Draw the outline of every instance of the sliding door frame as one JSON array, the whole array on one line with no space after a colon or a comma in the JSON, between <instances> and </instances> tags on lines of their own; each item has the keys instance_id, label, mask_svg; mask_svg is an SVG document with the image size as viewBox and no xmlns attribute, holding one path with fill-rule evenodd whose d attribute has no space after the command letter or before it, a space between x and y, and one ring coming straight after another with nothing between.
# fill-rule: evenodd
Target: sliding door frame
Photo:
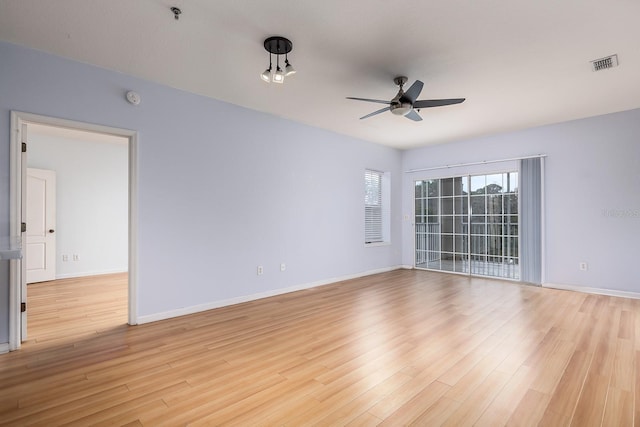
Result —
<instances>
[{"instance_id":1,"label":"sliding door frame","mask_svg":"<svg viewBox=\"0 0 640 427\"><path fill-rule=\"evenodd\" d=\"M412 189L413 233L413 268L432 271L437 271L475 277L488 277L512 281L521 281L521 272L519 269L517 278L500 276L474 274L472 267L472 251L471 238L472 234L471 221L472 217L471 188L471 178L475 176L484 176L515 173L520 175L519 167L496 170L460 173L447 176L412 178ZM468 265L468 271L455 271L455 267L451 270L435 269L418 266L417 257L418 250L417 246L416 195L415 189L417 182L424 182L432 180L439 180L439 186L438 202L439 206L438 216L441 224L442 214L442 194L440 193L442 186L442 180L453 179L456 178L462 178L466 183L468 190L465 196L467 225L467 229L466 236L467 240L465 256L466 256ZM521 248L520 216L521 208L521 198L518 197L517 202L518 232L516 236L518 242L517 251L518 269L521 268L520 262ZM452 236L455 240L455 225L454 223ZM452 191L453 202L455 205L455 191ZM442 244L440 241L439 253L442 254ZM455 241L452 255L456 257L455 246ZM454 209L452 216L455 222L456 217ZM487 262L490 255L486 252ZM505 234L500 234L503 241ZM501 216L504 217L505 213L501 211ZM485 230L485 236L487 236L488 230ZM485 248L487 248L486 239L485 241ZM500 255L503 259L506 255ZM484 216L488 215L485 211Z\"/></svg>"}]
</instances>

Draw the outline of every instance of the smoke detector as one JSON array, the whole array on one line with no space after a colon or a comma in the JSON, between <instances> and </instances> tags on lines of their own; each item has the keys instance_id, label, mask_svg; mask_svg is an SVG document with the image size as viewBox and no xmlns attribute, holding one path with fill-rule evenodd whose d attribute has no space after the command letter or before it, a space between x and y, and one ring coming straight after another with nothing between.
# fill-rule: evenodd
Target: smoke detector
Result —
<instances>
[{"instance_id":1,"label":"smoke detector","mask_svg":"<svg viewBox=\"0 0 640 427\"><path fill-rule=\"evenodd\" d=\"M133 105L139 105L141 101L141 97L140 96L137 92L133 91L129 91L126 93L126 97L127 101Z\"/></svg>"},{"instance_id":2,"label":"smoke detector","mask_svg":"<svg viewBox=\"0 0 640 427\"><path fill-rule=\"evenodd\" d=\"M609 56L591 61L593 71L599 71L611 68L618 66L618 59L617 54Z\"/></svg>"}]
</instances>

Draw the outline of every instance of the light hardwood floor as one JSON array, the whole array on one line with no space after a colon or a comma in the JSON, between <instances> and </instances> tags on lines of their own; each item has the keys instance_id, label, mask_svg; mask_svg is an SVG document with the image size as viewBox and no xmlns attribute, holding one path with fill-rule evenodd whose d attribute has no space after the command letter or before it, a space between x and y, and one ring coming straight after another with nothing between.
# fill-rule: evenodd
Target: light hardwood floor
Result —
<instances>
[{"instance_id":1,"label":"light hardwood floor","mask_svg":"<svg viewBox=\"0 0 640 427\"><path fill-rule=\"evenodd\" d=\"M622 426L640 424L640 301L524 286L507 282L411 270L400 270L145 325L126 327L126 276L118 275L59 281L29 286L31 340L19 351L0 356L0 423L18 425L143 425L336 426L467 425Z\"/></svg>"}]
</instances>

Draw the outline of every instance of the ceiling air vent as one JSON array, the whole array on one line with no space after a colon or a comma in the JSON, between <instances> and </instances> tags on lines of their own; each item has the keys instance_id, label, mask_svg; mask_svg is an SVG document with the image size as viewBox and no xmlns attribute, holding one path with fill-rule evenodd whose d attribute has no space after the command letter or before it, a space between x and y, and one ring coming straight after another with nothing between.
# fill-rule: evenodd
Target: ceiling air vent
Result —
<instances>
[{"instance_id":1,"label":"ceiling air vent","mask_svg":"<svg viewBox=\"0 0 640 427\"><path fill-rule=\"evenodd\" d=\"M611 68L618 66L618 59L616 54L609 56L591 61L593 71L599 71Z\"/></svg>"}]
</instances>

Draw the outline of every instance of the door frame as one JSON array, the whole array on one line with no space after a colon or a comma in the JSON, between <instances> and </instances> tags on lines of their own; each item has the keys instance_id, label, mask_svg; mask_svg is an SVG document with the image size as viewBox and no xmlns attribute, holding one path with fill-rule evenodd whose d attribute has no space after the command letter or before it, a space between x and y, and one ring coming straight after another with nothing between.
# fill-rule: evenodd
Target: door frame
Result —
<instances>
[{"instance_id":1,"label":"door frame","mask_svg":"<svg viewBox=\"0 0 640 427\"><path fill-rule=\"evenodd\" d=\"M10 206L10 236L15 237L21 236L24 245L24 235L21 231L21 225L25 204L23 183L26 178L26 156L22 154L23 125L34 124L40 124L106 134L128 138L128 298L128 325L138 325L137 300L137 221L138 217L137 194L137 151L139 135L137 131L81 122L17 111L11 111L10 166L10 188L9 192ZM10 261L9 288L9 351L20 349L22 338L22 316L21 312L22 294L22 283L25 279L24 264L21 259Z\"/></svg>"},{"instance_id":2,"label":"door frame","mask_svg":"<svg viewBox=\"0 0 640 427\"><path fill-rule=\"evenodd\" d=\"M432 269L425 267L418 267L416 260L416 255L417 251L416 244L417 240L416 233L417 228L415 219L416 215L415 192L415 183L419 181L439 180L463 177L468 180L468 184L470 189L470 179L474 176L483 176L516 172L520 175L520 167L515 168L505 167L507 168L468 171L460 172L448 175L418 178L412 178L412 197L413 227L412 231L413 237L413 267L419 270L434 271L471 277L488 278L516 282L520 282L521 278L515 279L515 278L491 276L471 273L471 267L468 272L462 272L443 270ZM518 257L520 261L521 248L520 229L518 232ZM468 257L471 262L471 240L469 237L469 245L467 253ZM521 200L518 196L518 218L520 218L521 206ZM469 224L471 224L471 208L469 205L468 210L468 216ZM472 195L468 194L467 199ZM469 198L466 203L470 203ZM470 228L468 234L470 237Z\"/></svg>"}]
</instances>

